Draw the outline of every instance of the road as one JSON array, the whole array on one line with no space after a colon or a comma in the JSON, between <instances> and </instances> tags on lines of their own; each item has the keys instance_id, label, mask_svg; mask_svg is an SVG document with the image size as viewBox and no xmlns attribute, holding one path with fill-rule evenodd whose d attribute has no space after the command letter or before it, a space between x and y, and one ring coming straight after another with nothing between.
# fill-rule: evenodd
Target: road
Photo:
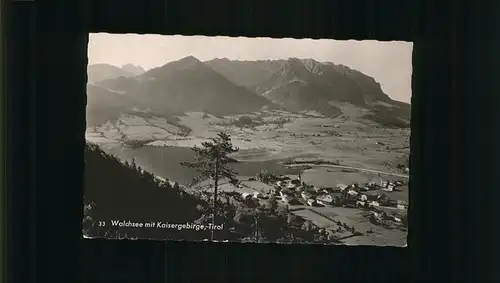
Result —
<instances>
[{"instance_id":1,"label":"road","mask_svg":"<svg viewBox=\"0 0 500 283\"><path fill-rule=\"evenodd\" d=\"M345 169L360 171L378 174L386 175L395 176L408 179L409 177L408 175L400 174L396 173L386 172L368 169L341 165L326 164L316 165L318 164L306 163L302 163L300 164L296 164L288 165L286 166L293 167L307 166L316 167L325 167Z\"/></svg>"}]
</instances>

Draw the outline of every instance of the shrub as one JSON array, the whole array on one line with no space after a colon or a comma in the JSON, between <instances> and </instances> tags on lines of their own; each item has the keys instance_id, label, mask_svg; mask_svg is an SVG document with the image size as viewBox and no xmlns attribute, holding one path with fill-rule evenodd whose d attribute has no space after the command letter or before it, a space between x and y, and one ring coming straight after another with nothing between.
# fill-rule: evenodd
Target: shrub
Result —
<instances>
[{"instance_id":1,"label":"shrub","mask_svg":"<svg viewBox=\"0 0 500 283\"><path fill-rule=\"evenodd\" d=\"M408 227L407 214L405 214L402 219L402 223L405 228L406 228Z\"/></svg>"},{"instance_id":2,"label":"shrub","mask_svg":"<svg viewBox=\"0 0 500 283\"><path fill-rule=\"evenodd\" d=\"M235 123L236 126L242 127L246 127L253 126L254 124L253 119L251 117L247 116L242 116L238 118L238 119Z\"/></svg>"}]
</instances>

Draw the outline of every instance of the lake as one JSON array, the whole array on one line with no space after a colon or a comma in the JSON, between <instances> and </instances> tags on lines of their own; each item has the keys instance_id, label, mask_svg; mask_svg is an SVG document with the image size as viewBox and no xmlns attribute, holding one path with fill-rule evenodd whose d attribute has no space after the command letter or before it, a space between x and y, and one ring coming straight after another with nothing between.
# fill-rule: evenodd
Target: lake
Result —
<instances>
[{"instance_id":1,"label":"lake","mask_svg":"<svg viewBox=\"0 0 500 283\"><path fill-rule=\"evenodd\" d=\"M193 160L195 156L191 148L185 147L148 147L134 148L116 145L103 145L101 148L107 152L114 155L119 158L131 162L134 157L136 164L145 170L163 178L167 178L172 181L176 181L182 184L187 184L196 176L196 172L192 169L182 166L180 162L188 162ZM276 174L297 174L297 169L293 169L287 168L280 163L281 160L255 161L250 161L246 160L236 164L231 165L238 174L238 176L255 176L260 170L265 169Z\"/></svg>"}]
</instances>

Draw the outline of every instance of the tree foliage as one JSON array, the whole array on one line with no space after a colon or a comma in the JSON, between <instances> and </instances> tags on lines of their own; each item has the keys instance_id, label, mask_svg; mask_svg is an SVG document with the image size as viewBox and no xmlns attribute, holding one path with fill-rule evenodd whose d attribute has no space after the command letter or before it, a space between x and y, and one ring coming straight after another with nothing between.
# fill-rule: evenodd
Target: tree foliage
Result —
<instances>
[{"instance_id":1,"label":"tree foliage","mask_svg":"<svg viewBox=\"0 0 500 283\"><path fill-rule=\"evenodd\" d=\"M229 156L229 155L238 151L239 149L233 146L230 137L227 133L221 132L216 137L211 139L211 141L203 142L201 147L196 146L192 148L195 154L195 160L191 162L181 162L181 165L195 169L198 174L192 181L193 184L208 179L214 180L227 179L232 182L237 182L236 175L237 174L228 164L237 163L237 161ZM216 166L218 170L216 171Z\"/></svg>"},{"instance_id":2,"label":"tree foliage","mask_svg":"<svg viewBox=\"0 0 500 283\"><path fill-rule=\"evenodd\" d=\"M229 155L238 151L238 148L233 146L230 137L227 133L221 132L215 137L210 140L212 141L203 142L201 147L193 147L192 149L195 154L195 160L192 162L181 162L182 165L196 170L197 176L192 180L193 184L208 179L214 180L213 218L212 222L215 226L218 215L217 207L218 201L217 197L218 189L218 184L220 179L226 179L235 185L238 181L236 178L236 172L229 165L229 164L238 162L229 156ZM214 238L214 233L212 230L212 241Z\"/></svg>"},{"instance_id":3,"label":"tree foliage","mask_svg":"<svg viewBox=\"0 0 500 283\"><path fill-rule=\"evenodd\" d=\"M83 224L84 234L91 237L157 239L201 240L209 238L211 231L205 231L166 229L145 229L109 227L110 220L130 221L134 222L167 221L171 223L188 223L207 224L213 221L213 205L210 201L213 194L201 191L187 193L182 186L171 184L169 180L161 181L152 174L139 168L134 159L130 164L125 164L113 156L102 151L98 146L88 144L85 153L86 160L84 214ZM238 193L222 192L216 203L216 214L224 225L224 231L217 232L217 238L232 241L242 241L246 239L253 241L294 243L321 242L324 238L309 224L304 225L304 219L289 212L285 206L278 204L276 198L270 198L267 204L260 204L256 198L245 202ZM109 224L104 227L98 226L101 220Z\"/></svg>"},{"instance_id":4,"label":"tree foliage","mask_svg":"<svg viewBox=\"0 0 500 283\"><path fill-rule=\"evenodd\" d=\"M264 183L269 183L277 180L278 179L277 176L267 170L263 169L256 175L256 179L261 181Z\"/></svg>"},{"instance_id":5,"label":"tree foliage","mask_svg":"<svg viewBox=\"0 0 500 283\"><path fill-rule=\"evenodd\" d=\"M111 220L119 220L136 222L153 221L163 221L167 220L173 223L181 223L192 222L201 217L201 212L196 208L208 206L205 201L188 195L181 196L182 192L173 189L168 180L164 182L158 179L152 174L139 168L134 160L129 164L125 164L113 156L104 152L97 145L87 144L85 154L85 194L84 201L85 209L84 229L87 236L98 237L119 237L117 229L110 227ZM140 229L131 228L119 230L134 237L143 238L149 238L196 239L196 232L185 230L180 232L169 229ZM108 224L104 227L98 227L99 220Z\"/></svg>"}]
</instances>

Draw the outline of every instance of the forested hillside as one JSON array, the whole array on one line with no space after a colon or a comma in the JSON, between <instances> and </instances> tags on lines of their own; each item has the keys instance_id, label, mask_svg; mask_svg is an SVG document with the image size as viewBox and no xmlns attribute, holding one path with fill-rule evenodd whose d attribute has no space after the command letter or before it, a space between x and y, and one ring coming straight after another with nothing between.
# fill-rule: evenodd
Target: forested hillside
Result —
<instances>
[{"instance_id":1,"label":"forested hillside","mask_svg":"<svg viewBox=\"0 0 500 283\"><path fill-rule=\"evenodd\" d=\"M211 223L211 193L195 192L188 193L178 186L158 180L151 174L133 164L123 163L113 156L104 152L96 145L88 143L85 152L86 167L85 174L85 197L84 202L85 216L83 225L84 235L92 238L99 237L114 238L145 239L201 240L210 238L210 231L204 231L152 228L117 228L110 225L113 220L137 222L159 222L177 224L189 223L206 225ZM279 206L274 198L266 204L261 204L257 201L244 201L239 193L221 193L218 205L220 213L218 223L224 223L224 230L216 233L216 240L230 240L291 243L296 242L334 243L335 241L311 223L288 212L286 208ZM105 222L105 226L99 225L100 221Z\"/></svg>"}]
</instances>

